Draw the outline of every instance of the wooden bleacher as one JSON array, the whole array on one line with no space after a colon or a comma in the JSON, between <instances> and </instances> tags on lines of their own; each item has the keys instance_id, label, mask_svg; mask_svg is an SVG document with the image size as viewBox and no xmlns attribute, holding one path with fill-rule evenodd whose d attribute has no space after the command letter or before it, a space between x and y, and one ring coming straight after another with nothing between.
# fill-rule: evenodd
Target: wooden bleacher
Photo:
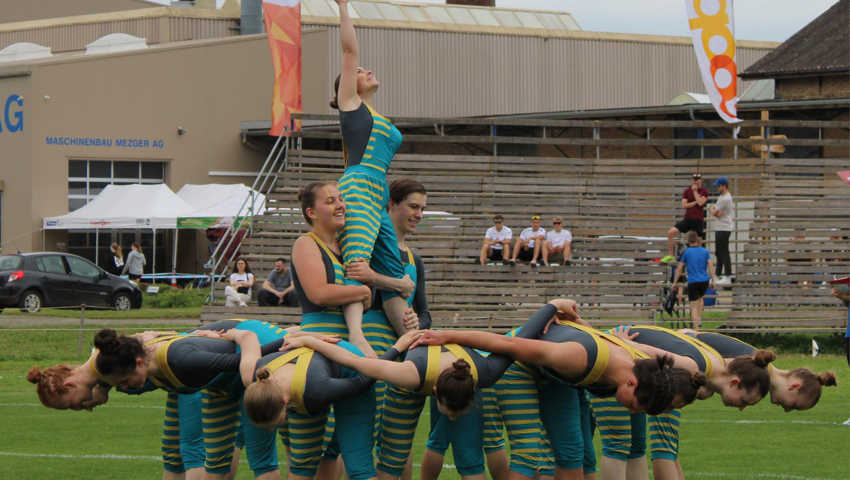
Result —
<instances>
[{"instance_id":1,"label":"wooden bleacher","mask_svg":"<svg viewBox=\"0 0 850 480\"><path fill-rule=\"evenodd\" d=\"M655 261L666 254L666 242L603 237L666 237L668 229L681 218L680 197L696 171L712 179L722 175L732 180L759 180L761 189L752 195L734 195L736 202L755 202L748 239L731 242L732 255L742 254L742 261L733 265L738 282L725 288L731 291L731 304L721 305L727 312L726 331L837 331L846 324L846 313L820 282L835 275L846 276L850 267L847 244L835 245L829 235L850 235L846 212L850 202L850 191L834 173L846 165L846 158L800 160L750 157L694 160L615 158L522 157L401 153L393 161L390 180L404 175L421 180L428 190L428 213L407 243L423 257L427 272L427 293L435 326L488 328L500 332L519 324L548 299L566 296L577 299L582 316L599 325L660 322L659 306L669 282L670 268ZM289 150L286 173L279 176L275 190L267 196L267 213L254 218L253 236L243 240L241 251L256 272L269 272L276 258L290 255L293 242L307 230L294 197L299 188L314 180L336 180L342 173L342 153L322 150ZM476 264L482 238L494 214L501 214L516 236L529 225L530 214L539 214L547 231L553 216L560 215L573 235L572 267L481 265ZM227 307L222 300L202 309L202 320L209 321L237 316L269 318L282 323L300 323L300 311L291 308ZM594 140L493 137L406 135L405 142L525 143L598 146L606 143ZM654 141L659 145L737 145L755 148L759 140L667 140ZM580 125L616 125L677 128L712 122L585 122ZM338 139L338 133L313 131L300 134L305 139ZM804 230L811 241L789 248L789 236ZM847 140L806 140L809 144L848 146ZM818 125L847 128L847 122L810 122ZM609 140L610 145L639 145L637 140ZM216 299L223 300L223 283L216 286ZM477 125L481 119L451 119ZM792 144L791 139L761 143ZM795 256L810 262L793 262Z\"/></svg>"}]
</instances>

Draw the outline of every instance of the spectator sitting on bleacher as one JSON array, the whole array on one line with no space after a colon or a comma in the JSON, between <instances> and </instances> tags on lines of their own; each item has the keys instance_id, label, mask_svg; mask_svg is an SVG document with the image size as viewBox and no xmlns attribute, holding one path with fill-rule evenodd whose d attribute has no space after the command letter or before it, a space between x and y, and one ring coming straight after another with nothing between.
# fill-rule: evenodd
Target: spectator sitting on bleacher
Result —
<instances>
[{"instance_id":1,"label":"spectator sitting on bleacher","mask_svg":"<svg viewBox=\"0 0 850 480\"><path fill-rule=\"evenodd\" d=\"M546 230L540 227L540 219L539 215L533 215L531 221L531 227L524 229L515 245L512 257L509 261L510 265L514 266L517 260L530 261L530 266L537 266L537 259L541 251L541 246L546 234Z\"/></svg>"},{"instance_id":2,"label":"spectator sitting on bleacher","mask_svg":"<svg viewBox=\"0 0 850 480\"><path fill-rule=\"evenodd\" d=\"M257 298L259 306L263 307L270 306L281 306L298 307L299 305L292 283L291 272L287 266L288 262L285 258L281 257L276 260L274 270L272 270L262 285L262 289L258 294Z\"/></svg>"},{"instance_id":3,"label":"spectator sitting on bleacher","mask_svg":"<svg viewBox=\"0 0 850 480\"><path fill-rule=\"evenodd\" d=\"M684 190L681 204L685 211L684 219L678 223L668 231L668 255L662 258L660 262L667 263L675 262L675 246L680 233L687 233L691 231L696 231L701 238L705 238L704 228L705 216L704 207L707 202L709 194L708 190L702 187L702 178L701 174L694 174L692 177L692 185Z\"/></svg>"},{"instance_id":4,"label":"spectator sitting on bleacher","mask_svg":"<svg viewBox=\"0 0 850 480\"><path fill-rule=\"evenodd\" d=\"M672 288L676 288L683 270L687 267L688 296L693 330L699 331L704 303L703 298L709 288L715 289L715 281L714 267L709 251L700 245L700 239L697 231L691 231L688 235L689 246L682 255L676 272Z\"/></svg>"},{"instance_id":5,"label":"spectator sitting on bleacher","mask_svg":"<svg viewBox=\"0 0 850 480\"><path fill-rule=\"evenodd\" d=\"M571 232L562 228L563 220L560 216L553 217L553 230L548 231L545 236L545 240L542 243L542 253L543 265L548 265L550 261L559 265L571 265L571 243L572 239Z\"/></svg>"},{"instance_id":6,"label":"spectator sitting on bleacher","mask_svg":"<svg viewBox=\"0 0 850 480\"><path fill-rule=\"evenodd\" d=\"M254 276L246 260L239 257L236 261L229 279L230 284L225 288L226 306L230 307L234 306L247 307L247 302L251 300L252 287L254 283Z\"/></svg>"},{"instance_id":7,"label":"spectator sitting on bleacher","mask_svg":"<svg viewBox=\"0 0 850 480\"><path fill-rule=\"evenodd\" d=\"M495 215L493 218L494 226L489 228L486 232L484 242L480 255L480 261L481 265L485 265L487 260L506 262L510 255L510 245L512 238L512 230L503 225L504 221L502 215Z\"/></svg>"}]
</instances>

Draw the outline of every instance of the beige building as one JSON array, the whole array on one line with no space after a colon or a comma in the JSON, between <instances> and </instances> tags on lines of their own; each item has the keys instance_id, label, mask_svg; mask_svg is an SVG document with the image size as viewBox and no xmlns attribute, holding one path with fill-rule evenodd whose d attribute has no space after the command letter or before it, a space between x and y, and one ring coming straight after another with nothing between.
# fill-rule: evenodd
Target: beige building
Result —
<instances>
[{"instance_id":1,"label":"beige building","mask_svg":"<svg viewBox=\"0 0 850 480\"><path fill-rule=\"evenodd\" d=\"M273 78L266 35L240 35L240 9L234 0L216 11L214 1L176 2L168 8L140 0L32 1L0 0L0 10L13 12L0 27L0 49L26 42L51 49L49 56L29 59L0 54L0 152L0 240L3 250L66 250L95 258L93 234L40 231L42 218L64 214L90 201L106 184L165 182L175 191L187 183L250 183L269 149L266 138L241 136L242 122L269 120ZM628 35L584 32L569 13L360 0L351 2L363 54L362 64L374 70L383 85L375 106L385 114L409 117L480 116L661 105L681 91L703 91L689 38ZM332 0L302 0L304 112L332 113L327 104L340 61L338 21ZM142 48L112 53L84 52L94 41L115 32L145 39ZM747 67L775 47L773 43L741 41L738 52L739 70ZM153 244L148 232L115 232L117 236L100 238L102 260L109 242ZM181 249L179 271L197 270L207 251L199 246L195 251ZM157 239L159 264L169 269L168 233ZM190 233L179 242L189 250L195 243ZM45 18L48 11L67 17Z\"/></svg>"}]
</instances>

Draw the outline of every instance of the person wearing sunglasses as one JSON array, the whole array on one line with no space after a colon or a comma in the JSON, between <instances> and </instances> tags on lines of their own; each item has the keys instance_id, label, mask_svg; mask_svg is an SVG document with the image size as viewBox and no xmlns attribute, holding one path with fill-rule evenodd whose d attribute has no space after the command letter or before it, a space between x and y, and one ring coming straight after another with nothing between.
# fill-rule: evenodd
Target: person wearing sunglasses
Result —
<instances>
[{"instance_id":1,"label":"person wearing sunglasses","mask_svg":"<svg viewBox=\"0 0 850 480\"><path fill-rule=\"evenodd\" d=\"M486 265L487 260L505 262L509 259L510 249L510 245L512 238L512 230L508 227L504 226L504 220L502 215L494 215L493 220L494 226L489 228L486 232L484 242L481 251L479 260L481 265Z\"/></svg>"},{"instance_id":2,"label":"person wearing sunglasses","mask_svg":"<svg viewBox=\"0 0 850 480\"><path fill-rule=\"evenodd\" d=\"M570 231L562 228L563 220L560 216L553 217L553 230L548 231L545 236L545 240L542 243L542 255L543 265L548 265L550 260L558 265L570 266L572 236Z\"/></svg>"}]
</instances>

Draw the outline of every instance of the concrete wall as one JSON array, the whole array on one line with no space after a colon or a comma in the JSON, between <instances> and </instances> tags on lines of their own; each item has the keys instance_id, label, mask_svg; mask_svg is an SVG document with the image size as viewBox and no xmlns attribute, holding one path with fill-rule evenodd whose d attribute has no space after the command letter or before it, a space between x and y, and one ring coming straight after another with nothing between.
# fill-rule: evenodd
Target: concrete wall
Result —
<instances>
[{"instance_id":1,"label":"concrete wall","mask_svg":"<svg viewBox=\"0 0 850 480\"><path fill-rule=\"evenodd\" d=\"M158 161L167 163L167 183L175 191L187 183L227 182L233 180L209 177L209 172L218 170L257 171L265 158L242 145L240 130L242 120L269 118L273 80L266 36L259 35L151 48L146 51L49 60L0 70L0 75L10 69L32 70L32 76L0 80L0 96L20 91L24 98L25 132L0 134L0 180L5 182L3 209L3 239L25 235L17 244L22 251L41 249L41 218L67 213L68 195L68 161L73 159ZM112 139L112 146L58 145L47 144L53 137ZM137 147L118 146L118 139L148 140L147 146ZM45 247L54 251L63 236L51 234ZM178 135L178 126L185 130L185 135Z\"/></svg>"},{"instance_id":2,"label":"concrete wall","mask_svg":"<svg viewBox=\"0 0 850 480\"><path fill-rule=\"evenodd\" d=\"M31 229L32 203L30 193L32 183L31 146L31 136L33 121L32 79L30 76L0 78L0 123L0 181L3 185L2 198L2 211L0 211L0 229L0 252L15 252L15 245L22 249L31 249L31 240L27 234ZM22 106L18 106L17 101L18 97L23 97ZM23 116L22 123L16 118L16 113ZM16 71L27 71L22 68Z\"/></svg>"},{"instance_id":3,"label":"concrete wall","mask_svg":"<svg viewBox=\"0 0 850 480\"><path fill-rule=\"evenodd\" d=\"M0 9L3 13L2 18L2 23L8 23L91 14L123 11L155 7L162 5L141 0L67 0L63 1L47 0L0 0Z\"/></svg>"}]
</instances>

